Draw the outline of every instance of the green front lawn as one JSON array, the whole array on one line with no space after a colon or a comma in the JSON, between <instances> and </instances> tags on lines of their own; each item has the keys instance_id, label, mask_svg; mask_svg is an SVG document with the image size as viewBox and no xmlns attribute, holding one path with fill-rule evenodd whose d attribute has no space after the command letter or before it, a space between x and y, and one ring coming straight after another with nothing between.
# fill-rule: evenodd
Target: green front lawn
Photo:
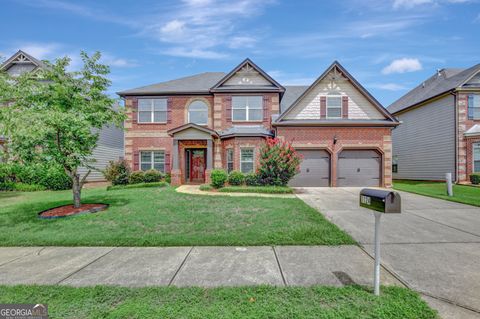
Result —
<instances>
[{"instance_id":1,"label":"green front lawn","mask_svg":"<svg viewBox=\"0 0 480 319\"><path fill-rule=\"evenodd\" d=\"M414 181L395 180L393 184L394 189L418 194L452 201L476 206L480 206L480 187L460 185L454 185L453 187L454 197L449 197L446 193L446 184L442 182Z\"/></svg>"},{"instance_id":2,"label":"green front lawn","mask_svg":"<svg viewBox=\"0 0 480 319\"><path fill-rule=\"evenodd\" d=\"M353 239L339 228L326 220L321 214L298 199L294 198L276 198L213 196L193 195L178 193L171 187L153 188L122 189L109 192L102 188L83 189L83 203L110 203L109 209L102 212L48 220L37 218L37 212L50 208L71 203L71 191L45 191L30 193L0 192L0 246L25 246L48 245L77 246L174 246L197 245L327 245L354 244Z\"/></svg>"},{"instance_id":3,"label":"green front lawn","mask_svg":"<svg viewBox=\"0 0 480 319\"><path fill-rule=\"evenodd\" d=\"M0 286L0 303L27 303L31 304L42 303L47 304L50 317L55 318L229 318L319 318L338 319L343 318L360 319L364 318L403 319L436 319L436 312L428 307L415 292L400 287L384 287L380 297L376 297L362 287L350 286L341 288L317 286L311 287L274 287L268 286L224 288L178 288L174 287L132 288L110 287L103 286L79 288L60 286Z\"/></svg>"}]
</instances>

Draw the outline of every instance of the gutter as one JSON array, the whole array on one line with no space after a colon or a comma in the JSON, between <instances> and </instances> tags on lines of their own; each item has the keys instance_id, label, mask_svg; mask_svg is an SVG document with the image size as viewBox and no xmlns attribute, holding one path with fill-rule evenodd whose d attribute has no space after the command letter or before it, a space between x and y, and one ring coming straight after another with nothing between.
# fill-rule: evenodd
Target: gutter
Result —
<instances>
[{"instance_id":1,"label":"gutter","mask_svg":"<svg viewBox=\"0 0 480 319\"><path fill-rule=\"evenodd\" d=\"M292 127L296 127L300 126L305 127L395 127L401 124L399 122L381 123L371 123L365 122L367 123L349 122L330 122L332 123L324 122L292 122L288 123L282 122L274 122L271 126Z\"/></svg>"}]
</instances>

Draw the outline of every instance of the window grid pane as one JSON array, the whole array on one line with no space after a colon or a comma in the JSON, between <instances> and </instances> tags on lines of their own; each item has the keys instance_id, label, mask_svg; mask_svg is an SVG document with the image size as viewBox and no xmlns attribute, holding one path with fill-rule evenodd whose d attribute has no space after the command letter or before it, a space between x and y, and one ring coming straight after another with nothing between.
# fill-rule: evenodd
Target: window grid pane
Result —
<instances>
[{"instance_id":1,"label":"window grid pane","mask_svg":"<svg viewBox=\"0 0 480 319\"><path fill-rule=\"evenodd\" d=\"M141 152L140 153L140 168L143 172L152 168L152 152L148 151L143 151Z\"/></svg>"},{"instance_id":2,"label":"window grid pane","mask_svg":"<svg viewBox=\"0 0 480 319\"><path fill-rule=\"evenodd\" d=\"M154 114L154 122L166 122L167 120L167 112L165 111L155 111Z\"/></svg>"},{"instance_id":3,"label":"window grid pane","mask_svg":"<svg viewBox=\"0 0 480 319\"><path fill-rule=\"evenodd\" d=\"M263 109L263 96L249 96L248 99L248 107L251 109Z\"/></svg>"},{"instance_id":4,"label":"window grid pane","mask_svg":"<svg viewBox=\"0 0 480 319\"><path fill-rule=\"evenodd\" d=\"M252 149L242 149L241 152L241 169L242 173L249 173L253 172L254 168L254 150Z\"/></svg>"},{"instance_id":5,"label":"window grid pane","mask_svg":"<svg viewBox=\"0 0 480 319\"><path fill-rule=\"evenodd\" d=\"M473 171L476 172L480 172L480 144L474 144L473 147L473 155L474 165Z\"/></svg>"},{"instance_id":6,"label":"window grid pane","mask_svg":"<svg viewBox=\"0 0 480 319\"><path fill-rule=\"evenodd\" d=\"M229 174L232 170L233 172L233 149L227 149L227 171Z\"/></svg>"},{"instance_id":7,"label":"window grid pane","mask_svg":"<svg viewBox=\"0 0 480 319\"><path fill-rule=\"evenodd\" d=\"M263 96L232 96L232 117L233 121L261 121L263 118Z\"/></svg>"}]
</instances>

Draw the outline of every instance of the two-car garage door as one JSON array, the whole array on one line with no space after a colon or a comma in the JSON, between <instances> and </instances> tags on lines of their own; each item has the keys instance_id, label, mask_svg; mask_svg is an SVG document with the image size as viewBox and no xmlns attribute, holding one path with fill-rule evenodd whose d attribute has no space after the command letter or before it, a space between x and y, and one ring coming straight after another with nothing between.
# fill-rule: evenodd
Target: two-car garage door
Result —
<instances>
[{"instance_id":1,"label":"two-car garage door","mask_svg":"<svg viewBox=\"0 0 480 319\"><path fill-rule=\"evenodd\" d=\"M380 186L381 178L381 157L375 150L344 150L338 155L337 170L337 177L336 186ZM329 153L324 150L297 150L303 156L303 160L300 166L300 173L295 176L290 182L290 186L303 187L327 187L331 185L330 180L331 176L330 172L331 158Z\"/></svg>"}]
</instances>

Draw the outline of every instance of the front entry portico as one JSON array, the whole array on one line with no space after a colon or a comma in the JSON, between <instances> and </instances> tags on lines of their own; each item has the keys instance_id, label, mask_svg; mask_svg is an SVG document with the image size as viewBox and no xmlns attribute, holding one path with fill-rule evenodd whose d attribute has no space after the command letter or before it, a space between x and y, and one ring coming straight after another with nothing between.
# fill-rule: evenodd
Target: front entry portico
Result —
<instances>
[{"instance_id":1,"label":"front entry portico","mask_svg":"<svg viewBox=\"0 0 480 319\"><path fill-rule=\"evenodd\" d=\"M218 137L216 132L207 128L194 124L190 123L167 132L173 137L172 158L171 185L192 184L201 184L210 182L210 172L213 167L213 139Z\"/></svg>"}]
</instances>

